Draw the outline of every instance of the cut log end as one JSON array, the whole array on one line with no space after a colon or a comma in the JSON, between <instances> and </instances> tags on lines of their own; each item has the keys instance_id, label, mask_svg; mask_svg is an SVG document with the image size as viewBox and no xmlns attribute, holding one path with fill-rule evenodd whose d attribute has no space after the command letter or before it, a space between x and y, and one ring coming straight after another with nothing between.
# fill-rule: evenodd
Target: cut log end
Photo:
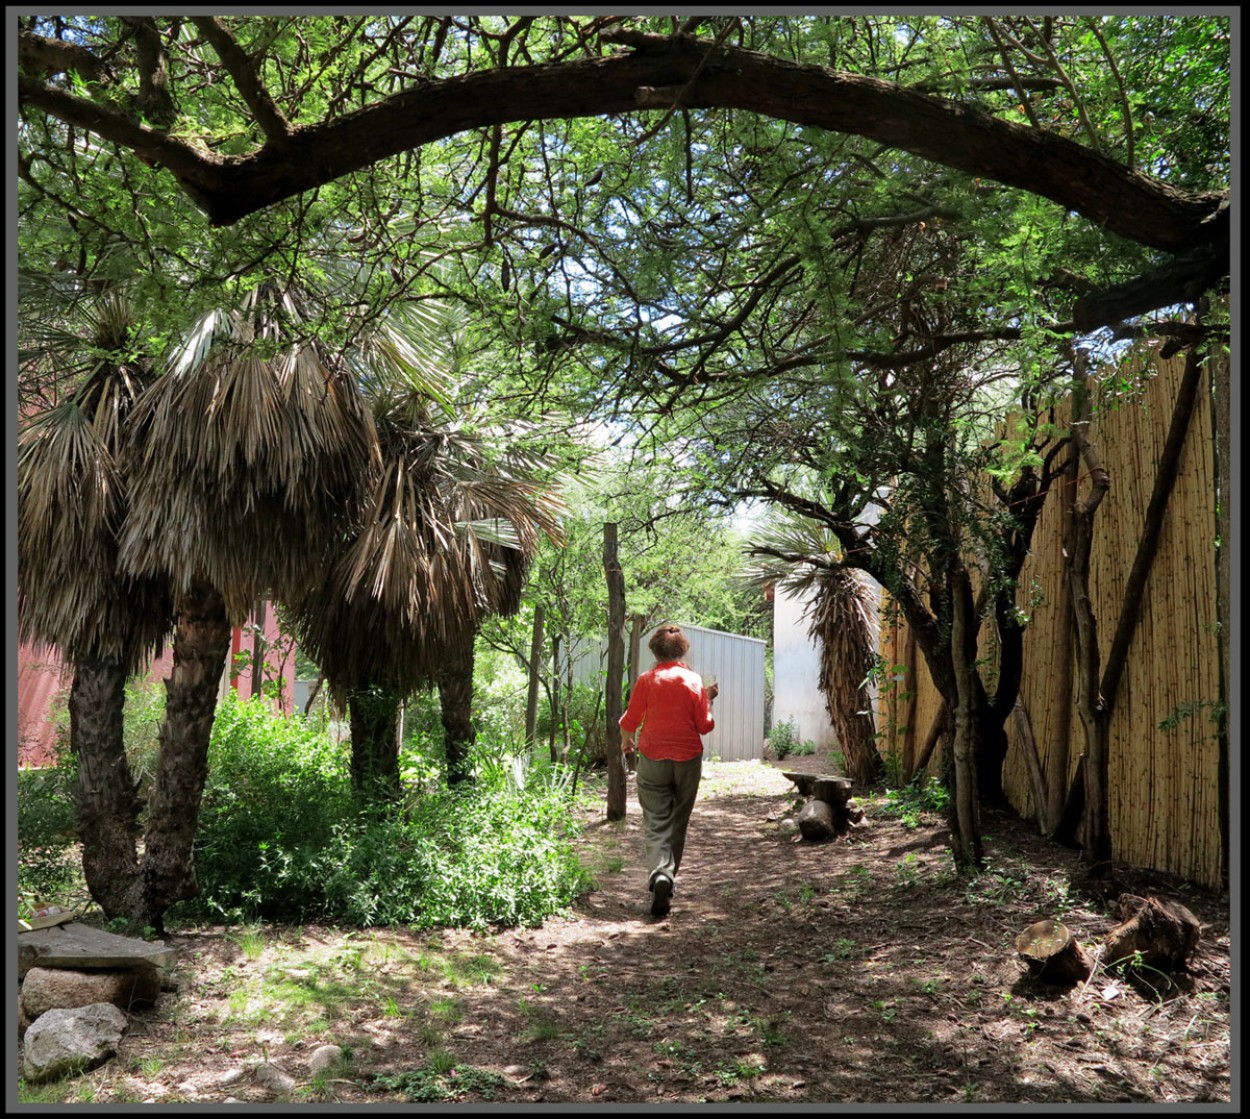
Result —
<instances>
[{"instance_id":1,"label":"cut log end","mask_svg":"<svg viewBox=\"0 0 1250 1119\"><path fill-rule=\"evenodd\" d=\"M827 802L813 799L806 803L797 817L799 831L805 839L814 841L832 839L836 833L833 810Z\"/></svg>"},{"instance_id":2,"label":"cut log end","mask_svg":"<svg viewBox=\"0 0 1250 1119\"><path fill-rule=\"evenodd\" d=\"M1025 960L1031 974L1041 981L1058 985L1071 985L1086 980L1093 973L1093 961L1066 926L1053 920L1042 920L1028 927L1016 937L1015 946L1020 957Z\"/></svg>"}]
</instances>

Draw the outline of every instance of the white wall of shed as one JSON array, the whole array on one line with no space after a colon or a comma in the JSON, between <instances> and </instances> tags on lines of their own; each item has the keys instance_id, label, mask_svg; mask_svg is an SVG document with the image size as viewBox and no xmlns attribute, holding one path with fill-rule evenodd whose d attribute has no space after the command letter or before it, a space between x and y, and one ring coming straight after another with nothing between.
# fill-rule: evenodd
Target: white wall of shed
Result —
<instances>
[{"instance_id":1,"label":"white wall of shed","mask_svg":"<svg viewBox=\"0 0 1250 1119\"><path fill-rule=\"evenodd\" d=\"M819 687L820 648L808 635L808 619L804 616L810 602L807 594L794 594L782 585L777 585L774 595L774 694L771 726L790 719L794 721L796 738L801 742L811 740L820 748L838 749L838 739L828 715L823 694ZM870 637L873 648L879 648L881 586L868 576L856 571L856 576L866 585L877 607L870 611L872 630ZM874 681L868 688L869 709L875 711L878 688Z\"/></svg>"},{"instance_id":2,"label":"white wall of shed","mask_svg":"<svg viewBox=\"0 0 1250 1119\"><path fill-rule=\"evenodd\" d=\"M796 739L800 742L811 740L821 749L836 749L838 740L825 708L823 695L819 688L819 648L808 635L808 623L804 615L808 602L806 597L792 593L781 584L775 588L773 637L774 643L774 691L771 726L793 720Z\"/></svg>"}]
</instances>

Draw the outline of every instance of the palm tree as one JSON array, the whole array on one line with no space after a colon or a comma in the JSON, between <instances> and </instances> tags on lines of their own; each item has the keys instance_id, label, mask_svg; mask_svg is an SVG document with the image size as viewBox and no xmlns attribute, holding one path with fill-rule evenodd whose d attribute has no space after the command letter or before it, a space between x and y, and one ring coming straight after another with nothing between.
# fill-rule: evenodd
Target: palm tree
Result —
<instances>
[{"instance_id":1,"label":"palm tree","mask_svg":"<svg viewBox=\"0 0 1250 1119\"><path fill-rule=\"evenodd\" d=\"M352 505L374 441L369 418L349 369L314 338L309 327L314 315L299 297L270 283L248 292L239 307L203 315L167 370L136 403L124 464L130 483L130 510L121 535L120 562L134 576L168 579L174 595L173 660L142 859L126 893L131 923L161 928L166 908L197 893L192 851L220 682L227 665L231 625L241 623L259 593L297 594L319 574L325 540Z\"/></svg>"},{"instance_id":2,"label":"palm tree","mask_svg":"<svg viewBox=\"0 0 1250 1119\"><path fill-rule=\"evenodd\" d=\"M455 401L449 391L452 364L429 324L398 318L394 331L428 357L419 378L378 374L362 365L361 381L368 386L379 453L346 532L341 533L325 579L288 603L300 645L319 665L337 702L348 709L351 726L353 785L360 791L389 799L398 794L398 716L403 696L435 683L440 693L450 782L468 778L468 749L474 737L471 715L475 634L486 615L516 612L526 571L544 533L558 539L562 506L540 479L547 470L543 457L525 453L521 425L490 425L476 408ZM445 377L436 376L438 363L446 364Z\"/></svg>"},{"instance_id":3,"label":"palm tree","mask_svg":"<svg viewBox=\"0 0 1250 1119\"><path fill-rule=\"evenodd\" d=\"M78 765L75 804L84 875L90 894L110 918L124 913L126 888L136 872L140 805L122 737L125 680L158 652L172 625L170 591L162 576L136 577L118 569L118 536L129 502L119 465L136 399L153 380L150 363L130 354L136 327L135 305L122 289L74 299L72 289L58 289L66 300L50 318L39 302L49 278L26 276L23 286L22 371L35 370L71 388L63 400L21 421L18 460L18 639L56 648L73 673L69 702L71 751Z\"/></svg>"},{"instance_id":4,"label":"palm tree","mask_svg":"<svg viewBox=\"0 0 1250 1119\"><path fill-rule=\"evenodd\" d=\"M848 776L860 784L871 785L881 780L885 769L877 745L874 716L867 681L878 660L874 642L876 605L861 573L840 563L840 547L829 530L797 515L781 514L751 546L752 554L762 559L750 574L753 582L777 582L776 592L807 596L810 601L806 614L810 635L820 652L819 685L832 726L838 738Z\"/></svg>"}]
</instances>

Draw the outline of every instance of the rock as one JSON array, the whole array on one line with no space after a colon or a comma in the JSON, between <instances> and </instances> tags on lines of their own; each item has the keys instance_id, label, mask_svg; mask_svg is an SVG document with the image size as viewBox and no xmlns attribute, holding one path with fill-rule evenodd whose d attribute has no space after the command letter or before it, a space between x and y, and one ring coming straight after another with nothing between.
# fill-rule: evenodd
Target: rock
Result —
<instances>
[{"instance_id":1,"label":"rock","mask_svg":"<svg viewBox=\"0 0 1250 1119\"><path fill-rule=\"evenodd\" d=\"M831 838L836 832L832 805L825 801L813 799L806 803L797 818L798 827L803 837L808 840L819 840Z\"/></svg>"},{"instance_id":2,"label":"rock","mask_svg":"<svg viewBox=\"0 0 1250 1119\"><path fill-rule=\"evenodd\" d=\"M289 1093L296 1087L296 1081L277 1065L267 1062L262 1062L256 1067L255 1074L257 1082L263 1087L275 1093Z\"/></svg>"},{"instance_id":3,"label":"rock","mask_svg":"<svg viewBox=\"0 0 1250 1119\"><path fill-rule=\"evenodd\" d=\"M52 1009L70 1009L108 1002L122 1011L155 1003L161 989L161 977L157 969L151 967L92 971L57 968L33 967L27 973L22 983L19 999L21 1013L31 1022Z\"/></svg>"},{"instance_id":4,"label":"rock","mask_svg":"<svg viewBox=\"0 0 1250 1119\"><path fill-rule=\"evenodd\" d=\"M22 978L30 968L35 966L77 969L94 968L126 969L144 965L160 968L171 966L177 961L178 951L159 941L153 942L115 935L77 922L18 934L18 978Z\"/></svg>"},{"instance_id":5,"label":"rock","mask_svg":"<svg viewBox=\"0 0 1250 1119\"><path fill-rule=\"evenodd\" d=\"M217 1079L217 1086L222 1088L232 1086L242 1081L247 1075L245 1070L238 1068L228 1070Z\"/></svg>"},{"instance_id":6,"label":"rock","mask_svg":"<svg viewBox=\"0 0 1250 1119\"><path fill-rule=\"evenodd\" d=\"M311 1053L307 1062L310 1073L314 1075L325 1072L343 1058L343 1050L338 1045L330 1044L323 1044Z\"/></svg>"},{"instance_id":7,"label":"rock","mask_svg":"<svg viewBox=\"0 0 1250 1119\"><path fill-rule=\"evenodd\" d=\"M102 1002L83 1007L51 1009L34 1021L26 1032L23 1047L23 1075L28 1081L37 1082L99 1067L114 1055L127 1026L126 1016L111 1003Z\"/></svg>"}]
</instances>

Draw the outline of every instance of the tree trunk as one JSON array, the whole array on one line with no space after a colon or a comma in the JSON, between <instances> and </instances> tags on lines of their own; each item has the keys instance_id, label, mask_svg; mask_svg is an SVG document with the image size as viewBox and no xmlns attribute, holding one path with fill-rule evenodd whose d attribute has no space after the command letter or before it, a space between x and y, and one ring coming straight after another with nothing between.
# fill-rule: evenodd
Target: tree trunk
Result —
<instances>
[{"instance_id":1,"label":"tree trunk","mask_svg":"<svg viewBox=\"0 0 1250 1119\"><path fill-rule=\"evenodd\" d=\"M944 697L931 724L913 769L906 770L905 779L907 783L922 782L933 753L943 738L949 739L953 730L949 704Z\"/></svg>"},{"instance_id":2,"label":"tree trunk","mask_svg":"<svg viewBox=\"0 0 1250 1119\"><path fill-rule=\"evenodd\" d=\"M1018 620L1013 593L997 595L993 607L999 642L999 655L996 692L993 703L986 702L978 708L978 728L976 761L979 795L982 804L997 807L1008 807L1009 801L1001 778L1009 744L1006 723L1018 695L1023 667L1023 628ZM1003 707L1009 698L1011 703Z\"/></svg>"},{"instance_id":3,"label":"tree trunk","mask_svg":"<svg viewBox=\"0 0 1250 1119\"><path fill-rule=\"evenodd\" d=\"M70 746L78 765L75 808L84 876L90 895L109 919L127 916L127 897L138 870L136 839L139 834L137 784L132 777L125 752L123 728L125 672L121 663L110 658L77 661L69 700Z\"/></svg>"},{"instance_id":4,"label":"tree trunk","mask_svg":"<svg viewBox=\"0 0 1250 1119\"><path fill-rule=\"evenodd\" d=\"M903 776L905 781L910 781L919 767L916 753L917 729L915 725L918 702L918 689L915 682L917 669L916 646L916 636L914 631L909 625L905 632L903 661L905 674L904 681L907 696L903 708L903 740L901 749L903 762ZM927 755L923 764L927 764ZM894 742L889 746L894 749Z\"/></svg>"},{"instance_id":5,"label":"tree trunk","mask_svg":"<svg viewBox=\"0 0 1250 1119\"><path fill-rule=\"evenodd\" d=\"M349 689L347 696L351 741L350 773L353 792L369 799L392 802L398 799L400 791L399 764L400 731L399 724L401 697L393 691L376 686L368 689Z\"/></svg>"},{"instance_id":6,"label":"tree trunk","mask_svg":"<svg viewBox=\"0 0 1250 1119\"><path fill-rule=\"evenodd\" d=\"M1104 705L1100 689L1100 655L1097 624L1090 591L1090 563L1095 513L1110 486L1110 477L1088 437L1092 406L1085 354L1074 352L1071 432L1090 480L1090 495L1075 499L1072 516L1072 550L1069 556L1068 569L1073 614L1077 694L1076 705L1086 735L1083 770L1084 785L1083 842L1086 862L1099 869L1108 867L1112 851L1109 827L1109 807L1107 739L1101 713Z\"/></svg>"},{"instance_id":7,"label":"tree trunk","mask_svg":"<svg viewBox=\"0 0 1250 1119\"><path fill-rule=\"evenodd\" d=\"M1030 718L1022 700L1017 698L1014 712L1017 735L1028 772L1031 794L1036 813L1036 820L1040 834L1047 835L1050 830L1050 823L1046 814L1049 801L1045 776L1042 769Z\"/></svg>"},{"instance_id":8,"label":"tree trunk","mask_svg":"<svg viewBox=\"0 0 1250 1119\"><path fill-rule=\"evenodd\" d=\"M954 783L951 814L953 855L959 868L980 867L983 863L983 847L980 829L976 758L977 748L977 712L973 676L975 672L975 628L972 624L972 594L968 572L961 567L952 571L948 579L952 608L951 645L956 696L952 709L954 732L952 749Z\"/></svg>"},{"instance_id":9,"label":"tree trunk","mask_svg":"<svg viewBox=\"0 0 1250 1119\"><path fill-rule=\"evenodd\" d=\"M1168 432L1157 467L1143 527L1126 581L1105 670L1099 677L1099 648L1089 589L1094 513L1111 482L1089 439L1087 428L1090 404L1083 360L1074 363L1073 434L1091 478L1092 496L1076 505L1074 554L1070 568L1078 639L1079 686L1078 709L1087 735L1087 763L1085 767L1085 861L1100 872L1109 867L1113 852L1109 821L1109 755L1110 723L1141 613L1140 605L1155 559L1188 430L1197 401L1204 359L1197 351L1189 351L1174 405Z\"/></svg>"},{"instance_id":10,"label":"tree trunk","mask_svg":"<svg viewBox=\"0 0 1250 1119\"><path fill-rule=\"evenodd\" d=\"M444 664L438 675L448 781L449 785L456 785L472 779L469 755L476 735L472 719L474 655L474 631L467 627L448 647Z\"/></svg>"},{"instance_id":11,"label":"tree trunk","mask_svg":"<svg viewBox=\"0 0 1250 1119\"><path fill-rule=\"evenodd\" d=\"M869 612L876 608L869 598L857 572L850 570L835 570L821 583L808 632L820 648L820 667L818 685L824 696L826 711L838 738L847 773L857 782L864 785L874 785L884 773L884 764L878 749L875 722L865 681L876 659Z\"/></svg>"},{"instance_id":12,"label":"tree trunk","mask_svg":"<svg viewBox=\"0 0 1250 1119\"><path fill-rule=\"evenodd\" d=\"M199 583L181 595L177 603L171 676L166 680L166 712L159 736L159 752L144 841L144 854L127 899L127 910L135 930L149 927L162 935L164 914L171 904L197 896L198 890L193 858L193 845L207 771L207 760L220 683L230 650L231 630L222 596L213 588Z\"/></svg>"},{"instance_id":13,"label":"tree trunk","mask_svg":"<svg viewBox=\"0 0 1250 1119\"><path fill-rule=\"evenodd\" d=\"M533 750L536 735L537 711L540 676L540 661L543 649L545 612L543 606L537 606L535 611L528 671L528 685L524 735L527 750Z\"/></svg>"},{"instance_id":14,"label":"tree trunk","mask_svg":"<svg viewBox=\"0 0 1250 1119\"><path fill-rule=\"evenodd\" d=\"M1070 782L1069 774L1071 751L1071 698L1073 686L1074 614L1072 609L1070 580L1065 577L1060 581L1055 609L1060 634L1054 643L1053 694L1049 748L1045 765L1045 779L1048 800L1045 806L1039 806L1047 835L1057 840ZM1074 546L1073 508L1080 457L1073 448L1059 480L1063 556L1071 556Z\"/></svg>"},{"instance_id":15,"label":"tree trunk","mask_svg":"<svg viewBox=\"0 0 1250 1119\"><path fill-rule=\"evenodd\" d=\"M631 616L629 641L627 689L631 692L639 674L641 642L645 619L643 615L637 614Z\"/></svg>"},{"instance_id":16,"label":"tree trunk","mask_svg":"<svg viewBox=\"0 0 1250 1119\"><path fill-rule=\"evenodd\" d=\"M1201 924L1190 910L1181 903L1154 897L1142 897L1125 893L1117 899L1122 922L1105 934L1103 960L1108 967L1122 961L1131 961L1133 965L1170 973L1184 970L1192 960L1200 938Z\"/></svg>"},{"instance_id":17,"label":"tree trunk","mask_svg":"<svg viewBox=\"0 0 1250 1119\"><path fill-rule=\"evenodd\" d=\"M604 523L604 564L608 595L608 652L605 691L606 746L608 777L607 820L611 821L623 819L626 813L625 765L621 750L622 680L625 656L623 632L626 614L624 578L619 562L616 523Z\"/></svg>"},{"instance_id":18,"label":"tree trunk","mask_svg":"<svg viewBox=\"0 0 1250 1119\"><path fill-rule=\"evenodd\" d=\"M811 841L829 840L836 835L833 806L827 802L813 798L803 806L796 818L797 825L804 839Z\"/></svg>"},{"instance_id":19,"label":"tree trunk","mask_svg":"<svg viewBox=\"0 0 1250 1119\"><path fill-rule=\"evenodd\" d=\"M869 708L869 700L865 690L857 704L859 710L839 712L833 724L838 737L847 775L860 785L868 786L876 784L884 775L884 762L879 752L873 715Z\"/></svg>"},{"instance_id":20,"label":"tree trunk","mask_svg":"<svg viewBox=\"0 0 1250 1119\"><path fill-rule=\"evenodd\" d=\"M550 763L555 764L559 759L559 750L557 744L558 729L560 725L560 718L562 695L560 672L560 653L561 639L559 634L552 634L552 671L550 695L550 714L549 747Z\"/></svg>"},{"instance_id":21,"label":"tree trunk","mask_svg":"<svg viewBox=\"0 0 1250 1119\"><path fill-rule=\"evenodd\" d=\"M250 697L254 699L263 695L266 643L265 636L267 599L262 595L256 601L254 612L255 627L251 668Z\"/></svg>"}]
</instances>

